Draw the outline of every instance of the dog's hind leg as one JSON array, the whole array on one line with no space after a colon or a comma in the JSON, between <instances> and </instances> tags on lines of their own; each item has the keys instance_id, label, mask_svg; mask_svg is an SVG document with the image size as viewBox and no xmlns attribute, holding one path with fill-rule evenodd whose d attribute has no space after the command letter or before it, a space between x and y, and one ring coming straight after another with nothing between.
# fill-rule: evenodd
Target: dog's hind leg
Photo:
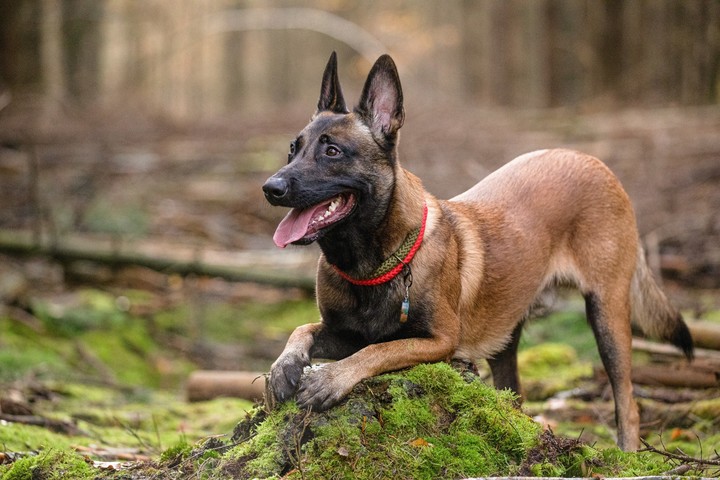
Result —
<instances>
[{"instance_id":1,"label":"dog's hind leg","mask_svg":"<svg viewBox=\"0 0 720 480\"><path fill-rule=\"evenodd\" d=\"M617 442L620 448L626 451L638 450L639 442L639 415L637 405L633 397L633 389L631 379L631 338L630 309L628 289L615 288L613 294L607 292L602 298L593 292L585 294L587 317L595 336L601 358L612 388L615 405L615 417L617 425Z\"/></svg>"},{"instance_id":2,"label":"dog's hind leg","mask_svg":"<svg viewBox=\"0 0 720 480\"><path fill-rule=\"evenodd\" d=\"M520 321L511 334L510 340L504 348L490 359L488 361L492 374L495 387L500 390L505 389L510 389L518 395L518 404L522 403L522 396L517 365L517 351L524 321Z\"/></svg>"}]
</instances>

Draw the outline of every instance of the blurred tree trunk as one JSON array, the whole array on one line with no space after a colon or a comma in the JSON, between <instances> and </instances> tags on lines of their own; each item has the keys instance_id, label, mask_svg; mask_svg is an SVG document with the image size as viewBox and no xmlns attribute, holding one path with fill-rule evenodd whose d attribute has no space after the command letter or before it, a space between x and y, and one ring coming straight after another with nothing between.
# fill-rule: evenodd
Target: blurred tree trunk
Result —
<instances>
[{"instance_id":1,"label":"blurred tree trunk","mask_svg":"<svg viewBox=\"0 0 720 480\"><path fill-rule=\"evenodd\" d=\"M62 44L67 93L76 99L87 102L95 100L98 90L98 65L100 50L100 20L103 16L104 3L96 0L63 0L62 5Z\"/></svg>"},{"instance_id":2,"label":"blurred tree trunk","mask_svg":"<svg viewBox=\"0 0 720 480\"><path fill-rule=\"evenodd\" d=\"M66 91L65 78L65 65L63 51L62 20L62 0L42 0L41 23L41 67L45 94L49 97L46 107L52 109L57 107L58 103L64 99Z\"/></svg>"},{"instance_id":3,"label":"blurred tree trunk","mask_svg":"<svg viewBox=\"0 0 720 480\"><path fill-rule=\"evenodd\" d=\"M527 106L537 108L550 106L551 100L550 72L551 68L550 55L549 31L550 27L547 0L534 0L536 1L523 3L525 10L526 37L525 42L527 73L522 91L527 95L520 95L520 102L524 99Z\"/></svg>"},{"instance_id":4,"label":"blurred tree trunk","mask_svg":"<svg viewBox=\"0 0 720 480\"><path fill-rule=\"evenodd\" d=\"M202 55L202 65L200 69L198 81L203 90L203 100L198 108L202 117L210 116L215 112L222 111L224 104L223 82L232 79L226 73L223 58L223 51L224 43L221 36L209 34L210 15L216 10L216 0L202 0L198 14L200 17L198 21L200 25L199 35L202 39L201 51Z\"/></svg>"},{"instance_id":5,"label":"blurred tree trunk","mask_svg":"<svg viewBox=\"0 0 720 480\"><path fill-rule=\"evenodd\" d=\"M106 0L104 14L101 21L100 34L101 51L100 52L98 80L99 84L99 96L103 102L109 102L120 94L121 89L125 87L126 69L128 62L128 51L127 22L123 21L126 14L126 3L122 0Z\"/></svg>"},{"instance_id":6,"label":"blurred tree trunk","mask_svg":"<svg viewBox=\"0 0 720 480\"><path fill-rule=\"evenodd\" d=\"M682 13L678 16L683 20L681 24L683 43L681 47L684 53L681 57L683 75L680 84L680 101L687 104L698 104L713 100L717 101L718 77L718 70L720 66L720 1L693 1L681 3Z\"/></svg>"},{"instance_id":7,"label":"blurred tree trunk","mask_svg":"<svg viewBox=\"0 0 720 480\"><path fill-rule=\"evenodd\" d=\"M40 29L35 23L30 28L27 19L33 18L40 18L42 13L41 5L35 0L17 0L10 2L5 2L0 10L0 90L3 82L10 86L26 84L32 88L42 87L36 83L43 81L40 62Z\"/></svg>"},{"instance_id":8,"label":"blurred tree trunk","mask_svg":"<svg viewBox=\"0 0 720 480\"><path fill-rule=\"evenodd\" d=\"M461 45L461 67L464 80L464 89L469 97L481 100L489 100L490 94L486 79L486 74L490 69L490 61L488 53L489 34L488 36L489 15L487 2L478 2L474 0L464 0L462 4Z\"/></svg>"},{"instance_id":9,"label":"blurred tree trunk","mask_svg":"<svg viewBox=\"0 0 720 480\"><path fill-rule=\"evenodd\" d=\"M510 25L512 10L512 4L505 0L489 0L489 14L492 19L489 25L490 39L488 51L491 69L486 73L489 77L489 99L491 103L509 106L513 89L512 63L511 50L513 37Z\"/></svg>"},{"instance_id":10,"label":"blurred tree trunk","mask_svg":"<svg viewBox=\"0 0 720 480\"><path fill-rule=\"evenodd\" d=\"M624 66L624 50L623 19L625 0L603 0L602 5L604 9L602 20L602 26L599 38L598 53L598 69L602 91L615 93L620 91Z\"/></svg>"}]
</instances>

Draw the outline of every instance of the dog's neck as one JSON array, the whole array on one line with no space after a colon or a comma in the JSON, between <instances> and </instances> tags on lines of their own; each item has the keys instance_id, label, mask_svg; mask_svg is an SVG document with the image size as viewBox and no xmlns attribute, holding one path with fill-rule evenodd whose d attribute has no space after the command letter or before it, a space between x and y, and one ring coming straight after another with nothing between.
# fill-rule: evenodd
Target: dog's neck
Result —
<instances>
[{"instance_id":1,"label":"dog's neck","mask_svg":"<svg viewBox=\"0 0 720 480\"><path fill-rule=\"evenodd\" d=\"M387 259L392 256L405 241L409 234L420 226L423 220L425 197L425 191L419 179L409 172L397 165L395 175L395 185L384 215L378 225L371 226L357 222L349 222L341 228L331 232L318 242L327 261L350 276L357 278L367 278Z\"/></svg>"}]
</instances>

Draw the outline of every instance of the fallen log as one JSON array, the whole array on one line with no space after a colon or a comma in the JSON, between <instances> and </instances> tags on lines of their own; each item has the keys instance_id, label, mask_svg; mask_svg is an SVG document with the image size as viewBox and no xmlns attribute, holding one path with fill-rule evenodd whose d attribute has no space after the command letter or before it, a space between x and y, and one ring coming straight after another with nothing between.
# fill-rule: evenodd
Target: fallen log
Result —
<instances>
[{"instance_id":1,"label":"fallen log","mask_svg":"<svg viewBox=\"0 0 720 480\"><path fill-rule=\"evenodd\" d=\"M46 428L54 432L69 435L77 435L84 434L73 422L44 417L39 415L15 415L0 413L0 420L7 422L41 427Z\"/></svg>"},{"instance_id":2,"label":"fallen log","mask_svg":"<svg viewBox=\"0 0 720 480\"><path fill-rule=\"evenodd\" d=\"M283 288L298 288L310 292L314 291L315 283L314 275L317 256L312 252L268 250L250 251L222 251L152 240L131 240L85 235L68 235L56 240L37 240L29 232L0 230L0 252L13 255L42 255L64 263L87 261L109 266L113 268L127 266L142 266L165 274L196 275L222 278L230 281L258 283Z\"/></svg>"},{"instance_id":3,"label":"fallen log","mask_svg":"<svg viewBox=\"0 0 720 480\"><path fill-rule=\"evenodd\" d=\"M695 346L707 349L720 350L720 324L706 321L695 320L697 321L688 321L688 327L691 333Z\"/></svg>"},{"instance_id":4,"label":"fallen log","mask_svg":"<svg viewBox=\"0 0 720 480\"><path fill-rule=\"evenodd\" d=\"M683 352L673 345L658 343L638 338L632 338L632 347L634 350L671 357L679 358L684 357ZM696 348L694 354L696 360L705 360L720 365L720 351L718 351L702 348Z\"/></svg>"},{"instance_id":5,"label":"fallen log","mask_svg":"<svg viewBox=\"0 0 720 480\"><path fill-rule=\"evenodd\" d=\"M715 388L720 387L720 370L707 369L693 365L677 365L673 366L665 365L647 365L643 366L633 367L632 374L632 382L647 385L659 385L671 387L694 388Z\"/></svg>"},{"instance_id":6,"label":"fallen log","mask_svg":"<svg viewBox=\"0 0 720 480\"><path fill-rule=\"evenodd\" d=\"M264 373L240 371L199 370L192 373L189 378L186 387L188 401L202 401L220 397L230 397L241 398L254 401L262 399L265 391L265 378Z\"/></svg>"}]
</instances>

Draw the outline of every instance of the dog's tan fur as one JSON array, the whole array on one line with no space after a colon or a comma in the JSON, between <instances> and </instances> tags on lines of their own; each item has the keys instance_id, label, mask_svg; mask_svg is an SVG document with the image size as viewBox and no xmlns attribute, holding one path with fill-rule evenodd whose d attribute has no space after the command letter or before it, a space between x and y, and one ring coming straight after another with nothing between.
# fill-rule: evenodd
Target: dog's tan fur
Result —
<instances>
[{"instance_id":1,"label":"dog's tan fur","mask_svg":"<svg viewBox=\"0 0 720 480\"><path fill-rule=\"evenodd\" d=\"M639 447L639 418L631 383L631 311L643 330L679 345L691 358L692 346L686 326L652 279L642 255L633 208L619 181L600 160L579 152L555 149L533 152L514 159L469 190L450 200L439 200L426 191L418 178L401 167L398 161L389 162L393 171L379 175L377 190L392 192L387 200L387 213L377 227L376 257L388 258L409 232L421 223L423 204L427 204L428 214L424 240L411 264L414 283L410 295L411 305L419 305L429 318L428 334L414 337L392 334L382 341L357 344L346 338L343 328L363 333L363 325L341 326L329 317L341 312L371 321L374 307L380 312L385 306L362 303L367 288L383 288L389 304L397 303L403 286L395 283L385 287L355 287L340 277L328 260L333 248L325 239L317 273L317 299L324 321L299 327L290 337L285 350L271 368L270 389L282 399L297 390L301 369L314 357L338 359L303 378L297 396L299 403L322 409L340 401L361 379L421 363L461 358L466 360L489 359L496 386L520 391L515 360L520 327L544 292L560 284L576 286L586 299L588 314L614 392L619 446L629 451ZM361 115L362 108L352 113L344 112L344 101L339 102L343 108L315 115L337 116L332 135L367 140L397 133L403 118L395 104L395 125L387 121L388 105L367 107L379 109L370 120ZM397 75L391 60L381 59L371 73L366 86L375 82L390 90L394 84L384 78ZM351 273L361 274L365 265L358 261ZM301 166L290 165L276 174L280 176ZM338 98L331 96L324 104L337 104ZM323 94L333 93L324 80ZM381 184L386 180L392 182L391 189Z\"/></svg>"}]
</instances>

